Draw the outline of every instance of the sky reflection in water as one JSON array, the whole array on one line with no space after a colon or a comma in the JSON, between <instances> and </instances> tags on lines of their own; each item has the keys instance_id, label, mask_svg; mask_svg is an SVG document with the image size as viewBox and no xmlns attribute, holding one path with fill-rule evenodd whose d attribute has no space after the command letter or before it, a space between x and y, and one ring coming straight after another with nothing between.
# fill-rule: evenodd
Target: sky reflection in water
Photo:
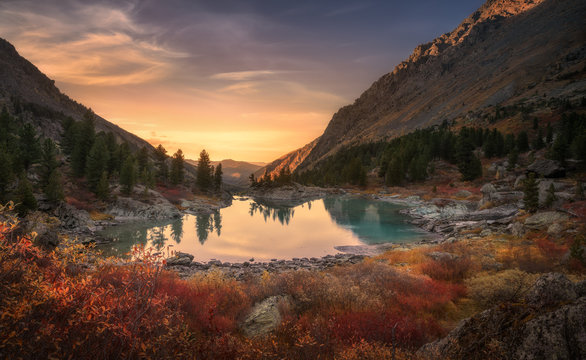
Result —
<instances>
[{"instance_id":1,"label":"sky reflection in water","mask_svg":"<svg viewBox=\"0 0 586 360\"><path fill-rule=\"evenodd\" d=\"M109 228L103 231L104 236L116 239L114 243L101 247L105 254L123 254L128 252L133 244L139 243L156 248L160 251L180 251L193 254L196 261L207 261L211 259L219 259L225 261L246 261L251 258L258 260L268 260L272 258L287 259L295 257L317 257L337 253L333 246L371 244L413 241L421 237L421 231L404 222L405 217L399 214L400 206L384 202L374 201L353 197L330 197L300 204L296 206L290 205L262 203L246 198L236 198L231 206L222 210L218 213L198 215L186 215L181 219L157 223L134 223Z\"/></svg>"}]
</instances>

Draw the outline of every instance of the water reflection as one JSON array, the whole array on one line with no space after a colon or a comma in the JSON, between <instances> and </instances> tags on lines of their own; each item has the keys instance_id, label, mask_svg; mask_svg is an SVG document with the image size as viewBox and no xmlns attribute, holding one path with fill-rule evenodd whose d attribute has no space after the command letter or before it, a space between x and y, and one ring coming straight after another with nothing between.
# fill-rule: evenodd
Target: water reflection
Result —
<instances>
[{"instance_id":1,"label":"water reflection","mask_svg":"<svg viewBox=\"0 0 586 360\"><path fill-rule=\"evenodd\" d=\"M294 207L290 206L272 204L264 204L257 201L253 201L250 205L249 213L252 218L257 213L262 216L265 222L269 220L276 221L278 220L282 225L289 225L289 224L293 217L295 212ZM309 201L308 205L309 209L311 209L311 205ZM301 206L303 207L303 203Z\"/></svg>"},{"instance_id":2,"label":"water reflection","mask_svg":"<svg viewBox=\"0 0 586 360\"><path fill-rule=\"evenodd\" d=\"M387 203L349 197L334 197L309 202L293 204L255 201L247 198L236 198L231 206L214 213L182 216L182 218L159 222L133 223L107 228L101 234L116 241L102 247L106 255L122 255L128 253L134 244L141 244L162 251L169 249L194 254L196 261L206 261L213 258L229 261L245 261L253 257L258 260L263 259L322 256L336 252L335 247L340 246L369 244L404 241L417 238L418 234L412 226L403 222L403 217L398 211L400 207Z\"/></svg>"}]
</instances>

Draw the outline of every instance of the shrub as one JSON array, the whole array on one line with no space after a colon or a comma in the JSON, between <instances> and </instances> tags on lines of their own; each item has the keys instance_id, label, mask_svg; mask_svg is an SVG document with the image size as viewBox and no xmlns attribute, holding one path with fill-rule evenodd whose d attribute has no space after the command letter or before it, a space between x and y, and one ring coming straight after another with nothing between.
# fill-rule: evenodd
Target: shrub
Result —
<instances>
[{"instance_id":1,"label":"shrub","mask_svg":"<svg viewBox=\"0 0 586 360\"><path fill-rule=\"evenodd\" d=\"M528 289L531 287L539 275L535 274L531 274L518 269L510 269L494 274L483 274L468 280L467 283L470 297L477 303L484 308L490 307L505 302L519 302Z\"/></svg>"}]
</instances>

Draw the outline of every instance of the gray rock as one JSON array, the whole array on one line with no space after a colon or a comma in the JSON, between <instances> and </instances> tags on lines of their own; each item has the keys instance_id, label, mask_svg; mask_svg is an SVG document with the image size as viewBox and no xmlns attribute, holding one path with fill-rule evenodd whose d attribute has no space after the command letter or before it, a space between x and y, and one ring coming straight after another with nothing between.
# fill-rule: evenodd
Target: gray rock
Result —
<instances>
[{"instance_id":1,"label":"gray rock","mask_svg":"<svg viewBox=\"0 0 586 360\"><path fill-rule=\"evenodd\" d=\"M460 190L454 195L457 197L462 198L466 198L472 195L473 194L469 191L465 190Z\"/></svg>"},{"instance_id":2,"label":"gray rock","mask_svg":"<svg viewBox=\"0 0 586 360\"><path fill-rule=\"evenodd\" d=\"M576 300L577 296L574 285L565 275L558 273L550 273L540 277L529 291L524 300L529 304L535 305L540 307L557 303Z\"/></svg>"},{"instance_id":3,"label":"gray rock","mask_svg":"<svg viewBox=\"0 0 586 360\"><path fill-rule=\"evenodd\" d=\"M122 197L118 197L115 203L108 209L108 213L110 214L119 220L138 220L136 219L163 220L181 217L181 214L177 208L157 192L151 191L151 203L147 204L131 198Z\"/></svg>"},{"instance_id":4,"label":"gray rock","mask_svg":"<svg viewBox=\"0 0 586 360\"><path fill-rule=\"evenodd\" d=\"M521 175L517 177L514 184L514 188L517 189L523 189L524 183L524 182L526 179L527 178L526 175Z\"/></svg>"},{"instance_id":5,"label":"gray rock","mask_svg":"<svg viewBox=\"0 0 586 360\"><path fill-rule=\"evenodd\" d=\"M542 212L535 214L531 216L525 220L525 227L538 230L544 228L548 227L554 223L559 222L568 221L568 216L560 212L549 211L547 212Z\"/></svg>"},{"instance_id":6,"label":"gray rock","mask_svg":"<svg viewBox=\"0 0 586 360\"><path fill-rule=\"evenodd\" d=\"M425 255L435 260L438 261L446 261L453 260L458 258L458 256L454 254L445 252L432 252Z\"/></svg>"},{"instance_id":7,"label":"gray rock","mask_svg":"<svg viewBox=\"0 0 586 360\"><path fill-rule=\"evenodd\" d=\"M173 257L166 259L166 262L167 266L174 266L179 265L186 266L190 265L194 257L193 255L186 253L181 252L177 252Z\"/></svg>"},{"instance_id":8,"label":"gray rock","mask_svg":"<svg viewBox=\"0 0 586 360\"><path fill-rule=\"evenodd\" d=\"M510 231L510 233L513 235L517 237L521 237L525 234L525 230L523 224L519 222L515 222L511 224L506 228Z\"/></svg>"},{"instance_id":9,"label":"gray rock","mask_svg":"<svg viewBox=\"0 0 586 360\"><path fill-rule=\"evenodd\" d=\"M265 335L277 328L281 322L281 315L278 308L279 302L285 300L285 298L281 296L272 296L255 305L248 316L246 317L241 325L241 329L247 337L255 337Z\"/></svg>"},{"instance_id":10,"label":"gray rock","mask_svg":"<svg viewBox=\"0 0 586 360\"><path fill-rule=\"evenodd\" d=\"M64 202L62 202L54 211L55 216L61 221L61 225L65 228L69 229L86 230L93 225L93 221L92 221L88 212L84 210L79 210L75 208L75 207Z\"/></svg>"},{"instance_id":11,"label":"gray rock","mask_svg":"<svg viewBox=\"0 0 586 360\"><path fill-rule=\"evenodd\" d=\"M488 209L480 210L468 213L465 217L467 221L496 220L506 218L516 215L518 212L518 208L513 205L504 205L502 206L496 207Z\"/></svg>"},{"instance_id":12,"label":"gray rock","mask_svg":"<svg viewBox=\"0 0 586 360\"><path fill-rule=\"evenodd\" d=\"M564 177L566 172L564 168L560 164L558 161L546 159L538 159L526 168L528 172L532 172L544 177L549 178L555 178Z\"/></svg>"}]
</instances>

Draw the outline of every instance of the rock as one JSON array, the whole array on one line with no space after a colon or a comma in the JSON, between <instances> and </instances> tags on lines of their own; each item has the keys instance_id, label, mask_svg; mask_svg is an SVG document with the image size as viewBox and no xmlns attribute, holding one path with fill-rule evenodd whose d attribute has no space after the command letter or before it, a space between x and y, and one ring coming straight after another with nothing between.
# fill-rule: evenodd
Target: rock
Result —
<instances>
[{"instance_id":1,"label":"rock","mask_svg":"<svg viewBox=\"0 0 586 360\"><path fill-rule=\"evenodd\" d=\"M544 177L549 178L555 178L564 177L566 172L564 168L560 164L558 161L546 159L538 159L531 164L527 168L527 172L532 172Z\"/></svg>"},{"instance_id":2,"label":"rock","mask_svg":"<svg viewBox=\"0 0 586 360\"><path fill-rule=\"evenodd\" d=\"M177 266L175 265L189 266L193 260L194 256L190 254L181 252L177 252L173 257L166 259L166 262L167 266Z\"/></svg>"},{"instance_id":3,"label":"rock","mask_svg":"<svg viewBox=\"0 0 586 360\"><path fill-rule=\"evenodd\" d=\"M538 306L540 307L553 304L575 300L577 297L574 284L564 275L559 273L550 273L540 277L529 291L524 300L529 304Z\"/></svg>"},{"instance_id":4,"label":"rock","mask_svg":"<svg viewBox=\"0 0 586 360\"><path fill-rule=\"evenodd\" d=\"M526 298L528 304L501 304L462 321L445 338L425 345L416 352L419 358L426 359L448 358L456 359L586 359L586 299L583 295L579 298L576 290L582 285L573 285L563 274L548 274L541 277L530 290Z\"/></svg>"},{"instance_id":5,"label":"rock","mask_svg":"<svg viewBox=\"0 0 586 360\"><path fill-rule=\"evenodd\" d=\"M526 179L527 178L526 175L521 175L517 177L514 184L514 188L517 189L523 189L524 185L524 182Z\"/></svg>"},{"instance_id":6,"label":"rock","mask_svg":"<svg viewBox=\"0 0 586 360\"><path fill-rule=\"evenodd\" d=\"M126 220L130 219L134 220L138 219L161 220L176 218L180 217L181 214L177 208L157 192L151 191L152 198L150 199L152 203L147 204L131 198L122 197L118 197L115 203L106 211L118 220Z\"/></svg>"},{"instance_id":7,"label":"rock","mask_svg":"<svg viewBox=\"0 0 586 360\"><path fill-rule=\"evenodd\" d=\"M79 210L75 208L75 207L64 202L63 202L55 209L54 214L61 222L62 227L69 229L74 229L82 231L88 230L93 225L93 221L92 221L88 212L84 210Z\"/></svg>"},{"instance_id":8,"label":"rock","mask_svg":"<svg viewBox=\"0 0 586 360\"><path fill-rule=\"evenodd\" d=\"M586 295L586 280L584 280L575 284L575 289L578 296L579 297L585 297Z\"/></svg>"},{"instance_id":9,"label":"rock","mask_svg":"<svg viewBox=\"0 0 586 360\"><path fill-rule=\"evenodd\" d=\"M525 230L523 224L519 222L515 222L515 223L510 224L507 228L513 236L520 237L521 237L525 234Z\"/></svg>"},{"instance_id":10,"label":"rock","mask_svg":"<svg viewBox=\"0 0 586 360\"><path fill-rule=\"evenodd\" d=\"M455 197L462 198L466 198L472 195L473 194L469 191L465 190L459 190L455 195Z\"/></svg>"},{"instance_id":11,"label":"rock","mask_svg":"<svg viewBox=\"0 0 586 360\"><path fill-rule=\"evenodd\" d=\"M502 206L470 212L464 216L467 221L481 221L496 220L504 218L512 217L518 213L518 208L513 205L502 205Z\"/></svg>"},{"instance_id":12,"label":"rock","mask_svg":"<svg viewBox=\"0 0 586 360\"><path fill-rule=\"evenodd\" d=\"M566 221L568 220L568 216L562 213L553 211L546 212L542 212L535 214L531 216L525 220L525 227L532 229L538 230L543 228L548 227L553 223Z\"/></svg>"},{"instance_id":13,"label":"rock","mask_svg":"<svg viewBox=\"0 0 586 360\"><path fill-rule=\"evenodd\" d=\"M555 236L559 236L564 231L564 227L558 223L554 223L548 227L547 232L550 235Z\"/></svg>"},{"instance_id":14,"label":"rock","mask_svg":"<svg viewBox=\"0 0 586 360\"><path fill-rule=\"evenodd\" d=\"M272 296L255 305L248 316L246 317L241 325L241 329L247 337L255 337L265 335L277 328L281 322L281 315L278 308L279 302L284 300L285 298L281 296Z\"/></svg>"},{"instance_id":15,"label":"rock","mask_svg":"<svg viewBox=\"0 0 586 360\"><path fill-rule=\"evenodd\" d=\"M485 196L489 196L490 198L490 194L497 192L496 188L495 187L492 183L488 183L484 185L483 185L480 190L484 197Z\"/></svg>"}]
</instances>

